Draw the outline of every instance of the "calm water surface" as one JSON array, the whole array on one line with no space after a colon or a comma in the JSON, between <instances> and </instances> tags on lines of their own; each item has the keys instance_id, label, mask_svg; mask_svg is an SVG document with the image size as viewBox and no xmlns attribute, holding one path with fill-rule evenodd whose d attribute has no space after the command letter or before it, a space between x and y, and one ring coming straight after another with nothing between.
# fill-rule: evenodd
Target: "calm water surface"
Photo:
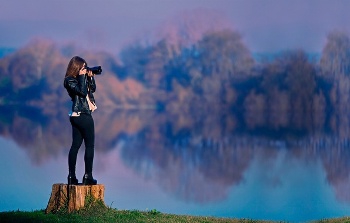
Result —
<instances>
[{"instance_id":1,"label":"calm water surface","mask_svg":"<svg viewBox=\"0 0 350 223\"><path fill-rule=\"evenodd\" d=\"M158 114L152 111L132 112L114 111L94 114L96 131L96 147L94 169L94 175L100 183L105 185L105 204L118 209L158 210L165 213L292 221L296 222L350 215L350 154L349 150L350 142L346 134L339 135L324 131L310 131L303 134L286 132L275 137L262 131L251 131L239 124L239 120L231 119L226 116L210 115L196 119L191 116L174 116L170 117L166 114ZM0 195L0 211L45 209L50 195L52 183L66 183L67 171L67 156L71 138L70 126L66 114L40 114L32 110L15 111L3 109L1 114L0 139L0 173L2 177ZM84 147L79 152L77 168L77 175L80 179L83 174L83 157Z\"/></svg>"}]
</instances>

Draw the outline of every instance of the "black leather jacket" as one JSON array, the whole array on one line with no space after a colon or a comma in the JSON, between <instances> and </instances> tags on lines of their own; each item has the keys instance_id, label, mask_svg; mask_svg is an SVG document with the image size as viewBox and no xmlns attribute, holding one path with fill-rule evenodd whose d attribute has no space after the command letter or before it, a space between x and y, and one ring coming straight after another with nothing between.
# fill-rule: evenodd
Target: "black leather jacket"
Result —
<instances>
[{"instance_id":1,"label":"black leather jacket","mask_svg":"<svg viewBox=\"0 0 350 223\"><path fill-rule=\"evenodd\" d=\"M72 106L72 112L92 114L91 113L86 97L88 95L91 102L95 104L95 100L93 94L96 90L96 86L94 77L89 77L86 75L78 75L76 78L72 77L66 77L64 80L64 86L66 89L73 103Z\"/></svg>"}]
</instances>

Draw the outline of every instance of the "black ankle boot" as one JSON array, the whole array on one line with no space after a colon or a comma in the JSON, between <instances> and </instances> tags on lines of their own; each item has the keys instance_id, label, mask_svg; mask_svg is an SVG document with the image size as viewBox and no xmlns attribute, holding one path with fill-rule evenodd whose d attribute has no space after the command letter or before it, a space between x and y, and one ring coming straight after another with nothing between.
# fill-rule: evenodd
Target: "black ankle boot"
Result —
<instances>
[{"instance_id":1,"label":"black ankle boot","mask_svg":"<svg viewBox=\"0 0 350 223\"><path fill-rule=\"evenodd\" d=\"M83 180L82 180L84 185L95 185L97 184L97 180L93 178L92 174L85 174L83 178Z\"/></svg>"},{"instance_id":2,"label":"black ankle boot","mask_svg":"<svg viewBox=\"0 0 350 223\"><path fill-rule=\"evenodd\" d=\"M76 174L69 174L67 178L68 180L68 185L78 185L78 180L75 175Z\"/></svg>"}]
</instances>

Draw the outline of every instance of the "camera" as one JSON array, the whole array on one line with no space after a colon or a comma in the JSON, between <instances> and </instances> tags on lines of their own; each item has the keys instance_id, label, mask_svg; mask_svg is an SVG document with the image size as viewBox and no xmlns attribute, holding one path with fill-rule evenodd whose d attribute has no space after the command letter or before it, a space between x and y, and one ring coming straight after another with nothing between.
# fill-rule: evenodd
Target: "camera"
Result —
<instances>
[{"instance_id":1,"label":"camera","mask_svg":"<svg viewBox=\"0 0 350 223\"><path fill-rule=\"evenodd\" d=\"M92 73L96 75L100 75L102 73L102 69L101 66L97 66L93 67L86 67L87 71L92 71Z\"/></svg>"}]
</instances>

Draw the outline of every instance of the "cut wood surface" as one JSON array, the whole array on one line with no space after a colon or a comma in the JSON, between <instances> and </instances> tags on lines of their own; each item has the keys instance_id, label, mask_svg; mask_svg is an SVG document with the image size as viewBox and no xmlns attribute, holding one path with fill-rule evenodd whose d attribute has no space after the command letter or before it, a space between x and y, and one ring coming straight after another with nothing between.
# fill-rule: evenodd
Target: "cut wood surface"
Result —
<instances>
[{"instance_id":1,"label":"cut wood surface","mask_svg":"<svg viewBox=\"0 0 350 223\"><path fill-rule=\"evenodd\" d=\"M77 185L57 184L53 184L52 189L51 195L46 209L46 213L55 213L60 209L66 207L68 208L68 212L71 212L75 210L79 210L80 208L84 207L86 200L90 196L96 200L100 200L104 202L104 185L100 184L94 185Z\"/></svg>"}]
</instances>

